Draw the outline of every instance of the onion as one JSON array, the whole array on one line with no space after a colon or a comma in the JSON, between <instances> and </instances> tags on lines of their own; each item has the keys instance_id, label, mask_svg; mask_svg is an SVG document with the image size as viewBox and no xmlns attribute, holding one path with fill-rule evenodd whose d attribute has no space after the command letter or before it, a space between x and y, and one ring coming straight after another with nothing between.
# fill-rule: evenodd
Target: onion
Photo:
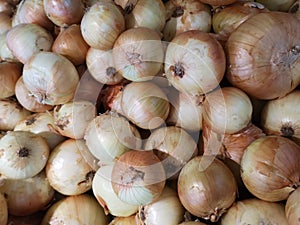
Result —
<instances>
[{"instance_id":1,"label":"onion","mask_svg":"<svg viewBox=\"0 0 300 225\"><path fill-rule=\"evenodd\" d=\"M125 20L123 15L120 9L115 5L113 1L98 1L90 7L84 15L81 21L81 29L82 35L84 39L90 47L103 50L109 50L113 47L114 43L119 35L125 30Z\"/></svg>"},{"instance_id":2,"label":"onion","mask_svg":"<svg viewBox=\"0 0 300 225\"><path fill-rule=\"evenodd\" d=\"M241 160L241 173L242 179L247 189L255 196L263 200L272 202L286 200L291 192L299 186L300 172L300 147L294 142L286 138L278 136L264 136L266 137L261 137L252 142L246 149Z\"/></svg>"},{"instance_id":3,"label":"onion","mask_svg":"<svg viewBox=\"0 0 300 225\"><path fill-rule=\"evenodd\" d=\"M158 157L151 151L130 150L130 151L123 153L116 162L113 167L111 179L113 189L119 198L123 201L129 204L139 206L149 204L154 201L158 199L162 192L165 186L165 174L163 166Z\"/></svg>"},{"instance_id":4,"label":"onion","mask_svg":"<svg viewBox=\"0 0 300 225\"><path fill-rule=\"evenodd\" d=\"M299 6L300 2L299 0L296 0L291 6L288 11L288 13L290 13L294 15L299 19L300 19L300 10Z\"/></svg>"},{"instance_id":5,"label":"onion","mask_svg":"<svg viewBox=\"0 0 300 225\"><path fill-rule=\"evenodd\" d=\"M49 203L53 200L54 196L54 189L50 185L46 177L44 170L32 178L13 180L15 179L6 179L3 185L0 186L0 192L6 196L8 207L8 211L10 215L22 216L29 215L33 214L39 211L45 210Z\"/></svg>"},{"instance_id":6,"label":"onion","mask_svg":"<svg viewBox=\"0 0 300 225\"><path fill-rule=\"evenodd\" d=\"M114 191L112 187L111 177L114 164L113 162L111 165L105 165L100 167L97 171L93 179L92 186L93 193L100 205L104 208L105 214L109 214L114 216L115 217L128 217L135 214L138 210L138 206L129 204L121 200Z\"/></svg>"},{"instance_id":7,"label":"onion","mask_svg":"<svg viewBox=\"0 0 300 225\"><path fill-rule=\"evenodd\" d=\"M284 206L279 203L267 202L256 198L244 199L246 200L237 201L233 206L229 208L228 212L222 217L220 225L232 225L241 224L275 224L288 225L284 212Z\"/></svg>"},{"instance_id":8,"label":"onion","mask_svg":"<svg viewBox=\"0 0 300 225\"><path fill-rule=\"evenodd\" d=\"M15 87L17 82L19 78L22 74L22 66L20 63L6 62L0 62L0 99L11 97L14 95L15 95Z\"/></svg>"},{"instance_id":9,"label":"onion","mask_svg":"<svg viewBox=\"0 0 300 225\"><path fill-rule=\"evenodd\" d=\"M123 112L129 120L139 127L145 129L154 129L164 124L168 116L170 107L167 97L160 87L152 82L149 81L145 82L133 82L126 85L122 93L121 106Z\"/></svg>"},{"instance_id":10,"label":"onion","mask_svg":"<svg viewBox=\"0 0 300 225\"><path fill-rule=\"evenodd\" d=\"M5 197L1 192L0 195L0 214L1 216L0 221L0 225L7 225L8 219L8 210L7 201Z\"/></svg>"},{"instance_id":11,"label":"onion","mask_svg":"<svg viewBox=\"0 0 300 225\"><path fill-rule=\"evenodd\" d=\"M149 28L140 27L128 29L119 35L113 47L113 57L116 69L123 77L131 81L142 81L151 80L154 76L158 74L161 69L163 61L164 53L163 45L160 38L159 34L155 31Z\"/></svg>"},{"instance_id":12,"label":"onion","mask_svg":"<svg viewBox=\"0 0 300 225\"><path fill-rule=\"evenodd\" d=\"M46 170L46 174L50 184L55 190L64 195L77 195L82 194L86 192L91 189L92 185L92 181L95 173L98 168L97 163L98 160L92 156L87 147L84 140L80 140L68 139L57 146L52 150L49 159L45 168Z\"/></svg>"},{"instance_id":13,"label":"onion","mask_svg":"<svg viewBox=\"0 0 300 225\"><path fill-rule=\"evenodd\" d=\"M40 225L59 224L76 224L95 225L93 224L102 225L107 225L108 221L108 217L104 214L104 210L98 203L95 198L87 194L80 194L82 195L69 196L60 200L52 205L47 211Z\"/></svg>"},{"instance_id":14,"label":"onion","mask_svg":"<svg viewBox=\"0 0 300 225\"><path fill-rule=\"evenodd\" d=\"M145 205L139 207L139 211L136 215L137 225L150 225L173 224L178 224L183 220L185 211L180 201L176 191L166 186L161 194L157 200L149 204Z\"/></svg>"},{"instance_id":15,"label":"onion","mask_svg":"<svg viewBox=\"0 0 300 225\"><path fill-rule=\"evenodd\" d=\"M71 100L74 96L79 80L78 72L75 67L67 58L56 53L50 52L41 52L34 54L27 63L25 63L23 70L23 78L25 85L32 93L35 96L39 103L53 105L63 104Z\"/></svg>"},{"instance_id":16,"label":"onion","mask_svg":"<svg viewBox=\"0 0 300 225\"><path fill-rule=\"evenodd\" d=\"M14 9L14 5L13 5L9 2L5 0L1 0L0 3L0 13L2 13L2 12L10 16L13 14Z\"/></svg>"},{"instance_id":17,"label":"onion","mask_svg":"<svg viewBox=\"0 0 300 225\"><path fill-rule=\"evenodd\" d=\"M85 132L84 138L86 141L87 146L91 153L98 159L99 159L101 164L109 164L114 161L118 159L123 153L128 151L132 149L140 149L142 144L139 132L134 125L130 124L127 119L114 113L108 113L101 114L94 118L88 125Z\"/></svg>"},{"instance_id":18,"label":"onion","mask_svg":"<svg viewBox=\"0 0 300 225\"><path fill-rule=\"evenodd\" d=\"M298 188L290 194L285 204L285 214L289 224L299 224L300 206L300 200L299 202L300 196L300 188Z\"/></svg>"},{"instance_id":19,"label":"onion","mask_svg":"<svg viewBox=\"0 0 300 225\"><path fill-rule=\"evenodd\" d=\"M190 30L192 31L187 31L176 36L168 45L166 51L165 63L164 67L167 78L174 87L180 91L192 95L199 95L204 94L214 89L219 86L219 83L223 78L225 70L225 56L224 51L220 43L209 34L198 30Z\"/></svg>"},{"instance_id":20,"label":"onion","mask_svg":"<svg viewBox=\"0 0 300 225\"><path fill-rule=\"evenodd\" d=\"M296 0L255 0L260 3L261 3L267 7L269 9L273 11L280 11L287 12L292 5L295 1Z\"/></svg>"},{"instance_id":21,"label":"onion","mask_svg":"<svg viewBox=\"0 0 300 225\"><path fill-rule=\"evenodd\" d=\"M44 7L44 9L47 16L54 24L60 27L65 27L69 26L73 24L79 24L85 12L84 9L83 1L79 0L45 0L43 1Z\"/></svg>"},{"instance_id":22,"label":"onion","mask_svg":"<svg viewBox=\"0 0 300 225\"><path fill-rule=\"evenodd\" d=\"M34 134L28 131L8 131L0 140L0 173L8 178L15 179L23 179L32 177L40 173L46 164L49 156L50 150L48 145L44 138L36 134Z\"/></svg>"},{"instance_id":23,"label":"onion","mask_svg":"<svg viewBox=\"0 0 300 225\"><path fill-rule=\"evenodd\" d=\"M136 222L135 215L131 215L133 216L123 217L114 217L112 221L108 224L111 225L136 225Z\"/></svg>"},{"instance_id":24,"label":"onion","mask_svg":"<svg viewBox=\"0 0 300 225\"><path fill-rule=\"evenodd\" d=\"M181 202L186 209L192 214L196 216L213 222L217 222L224 212L232 205L236 198L237 190L237 183L230 169L221 161L214 157L208 156L196 156L189 161L182 169L178 178L178 194Z\"/></svg>"},{"instance_id":25,"label":"onion","mask_svg":"<svg viewBox=\"0 0 300 225\"><path fill-rule=\"evenodd\" d=\"M9 30L4 33L0 34L0 60L2 61L15 62L19 62L17 58L13 55L11 51L8 47L6 42L7 38L7 34L9 31Z\"/></svg>"},{"instance_id":26,"label":"onion","mask_svg":"<svg viewBox=\"0 0 300 225\"><path fill-rule=\"evenodd\" d=\"M0 12L0 34L2 34L8 32L12 27L12 20L10 16L4 12Z\"/></svg>"},{"instance_id":27,"label":"onion","mask_svg":"<svg viewBox=\"0 0 300 225\"><path fill-rule=\"evenodd\" d=\"M24 216L19 216L9 215L8 220L8 224L15 225L40 225L40 224L45 212L44 211L40 211L38 212L30 215Z\"/></svg>"},{"instance_id":28,"label":"onion","mask_svg":"<svg viewBox=\"0 0 300 225\"><path fill-rule=\"evenodd\" d=\"M254 15L239 26L229 37L226 45L228 62L228 70L226 76L232 85L240 88L247 93L255 98L267 100L282 97L290 92L297 87L300 82L299 70L300 66L299 62L299 44L296 40L300 39L300 35L297 31L300 27L300 22L295 16L288 13L280 12L265 12ZM286 24L284 21L290 21Z\"/></svg>"},{"instance_id":29,"label":"onion","mask_svg":"<svg viewBox=\"0 0 300 225\"><path fill-rule=\"evenodd\" d=\"M36 24L29 23L27 24L20 24L15 26L7 32L6 42L8 47L11 51L15 58L24 64L28 62L31 57L36 53L42 51L50 51L53 43L53 38L51 34L44 28Z\"/></svg>"},{"instance_id":30,"label":"onion","mask_svg":"<svg viewBox=\"0 0 300 225\"><path fill-rule=\"evenodd\" d=\"M300 144L300 129L299 125L300 121L300 109L298 105L300 94L300 90L295 90L281 98L268 101L264 106L261 115L261 125L265 132L265 133L275 135L279 135L290 138L299 144Z\"/></svg>"}]
</instances>

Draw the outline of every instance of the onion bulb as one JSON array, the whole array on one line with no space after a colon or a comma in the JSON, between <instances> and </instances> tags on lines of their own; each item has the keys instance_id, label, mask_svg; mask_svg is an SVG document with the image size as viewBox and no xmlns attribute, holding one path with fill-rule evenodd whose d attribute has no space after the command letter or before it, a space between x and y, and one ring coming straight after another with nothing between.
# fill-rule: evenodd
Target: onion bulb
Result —
<instances>
[{"instance_id":1,"label":"onion bulb","mask_svg":"<svg viewBox=\"0 0 300 225\"><path fill-rule=\"evenodd\" d=\"M77 86L79 82L79 76L77 71L74 65L65 57L56 53L50 52L40 52L33 55L28 62L25 63L23 70L23 78L25 85L31 92L36 98L38 102L43 104L54 105L63 104L71 100L74 96Z\"/></svg>"},{"instance_id":2,"label":"onion bulb","mask_svg":"<svg viewBox=\"0 0 300 225\"><path fill-rule=\"evenodd\" d=\"M285 214L289 224L300 224L299 215L300 217L300 188L298 188L290 194L285 204Z\"/></svg>"},{"instance_id":3,"label":"onion bulb","mask_svg":"<svg viewBox=\"0 0 300 225\"><path fill-rule=\"evenodd\" d=\"M227 166L223 162L212 156L196 156L189 161L182 169L178 178L178 194L181 202L186 209L192 214L196 216L213 222L217 222L224 212L232 205L236 198L237 192L237 184L233 174Z\"/></svg>"},{"instance_id":4,"label":"onion bulb","mask_svg":"<svg viewBox=\"0 0 300 225\"><path fill-rule=\"evenodd\" d=\"M261 114L261 119L260 123L265 132L270 135L279 135L290 138L296 142L300 144L300 129L299 125L300 121L300 109L298 106L300 95L300 90L295 90L281 98L268 101L263 107Z\"/></svg>"},{"instance_id":5,"label":"onion bulb","mask_svg":"<svg viewBox=\"0 0 300 225\"><path fill-rule=\"evenodd\" d=\"M46 212L40 225L59 224L71 224L78 225L82 224L89 225L107 225L108 221L108 217L104 214L104 210L98 203L95 198L90 195L86 194L80 194L82 195L69 196L60 200L52 205Z\"/></svg>"},{"instance_id":6,"label":"onion bulb","mask_svg":"<svg viewBox=\"0 0 300 225\"><path fill-rule=\"evenodd\" d=\"M225 213L221 220L221 225L227 225L248 224L272 224L289 225L286 219L284 212L284 208L283 204L264 201L256 198L249 198L251 199L240 200L233 204L233 206L228 209L227 213Z\"/></svg>"},{"instance_id":7,"label":"onion bulb","mask_svg":"<svg viewBox=\"0 0 300 225\"><path fill-rule=\"evenodd\" d=\"M136 225L136 222L135 215L131 215L133 216L123 217L114 217L113 220L107 225Z\"/></svg>"},{"instance_id":8,"label":"onion bulb","mask_svg":"<svg viewBox=\"0 0 300 225\"><path fill-rule=\"evenodd\" d=\"M175 88L184 93L192 95L199 95L204 94L218 87L224 75L225 69L225 54L223 48L220 43L209 34L205 32L197 30L190 30L182 33L176 36L168 45L166 51L165 63L164 66L166 77Z\"/></svg>"},{"instance_id":9,"label":"onion bulb","mask_svg":"<svg viewBox=\"0 0 300 225\"><path fill-rule=\"evenodd\" d=\"M45 170L36 175L30 178L24 179L17 179L19 180L11 179L6 179L3 185L0 186L0 192L3 193L6 197L8 205L8 210L9 214L19 216L24 216L33 214L39 211L45 210L48 205L53 200L55 191L50 185L46 177Z\"/></svg>"},{"instance_id":10,"label":"onion bulb","mask_svg":"<svg viewBox=\"0 0 300 225\"><path fill-rule=\"evenodd\" d=\"M11 17L7 14L3 12L0 12L0 34L2 34L8 32L12 27L12 21Z\"/></svg>"},{"instance_id":11,"label":"onion bulb","mask_svg":"<svg viewBox=\"0 0 300 225\"><path fill-rule=\"evenodd\" d=\"M241 177L247 189L255 196L260 199L273 202L286 200L291 192L295 190L299 186L300 172L300 147L294 142L284 137L278 136L264 136L266 137L261 137L252 142L246 149L241 160Z\"/></svg>"},{"instance_id":12,"label":"onion bulb","mask_svg":"<svg viewBox=\"0 0 300 225\"><path fill-rule=\"evenodd\" d=\"M270 10L275 11L280 11L287 12L292 5L295 1L296 0L257 0L255 1L261 3Z\"/></svg>"},{"instance_id":13,"label":"onion bulb","mask_svg":"<svg viewBox=\"0 0 300 225\"><path fill-rule=\"evenodd\" d=\"M55 190L64 195L77 195L82 194L86 192L91 189L92 185L92 181L95 173L98 168L97 163L98 160L92 156L87 147L84 140L80 140L68 139L63 142L57 146L52 150L45 168L46 172L47 178L50 184Z\"/></svg>"},{"instance_id":14,"label":"onion bulb","mask_svg":"<svg viewBox=\"0 0 300 225\"><path fill-rule=\"evenodd\" d=\"M44 138L36 134L32 133L28 131L8 131L0 140L0 173L4 176L8 178L15 179L23 179L32 177L36 175L43 170L46 164L49 157L50 151L48 144Z\"/></svg>"},{"instance_id":15,"label":"onion bulb","mask_svg":"<svg viewBox=\"0 0 300 225\"><path fill-rule=\"evenodd\" d=\"M255 15L248 19L232 32L226 44L226 47L228 68L226 76L230 83L244 91L255 98L267 100L278 98L284 96L296 88L300 83L300 76L298 71L300 70L300 47L298 41L300 34L297 30L300 29L300 21L294 15L283 12L263 12Z\"/></svg>"},{"instance_id":16,"label":"onion bulb","mask_svg":"<svg viewBox=\"0 0 300 225\"><path fill-rule=\"evenodd\" d=\"M0 214L1 216L0 221L0 225L7 225L8 217L8 210L7 201L5 197L1 192L0 195Z\"/></svg>"},{"instance_id":17,"label":"onion bulb","mask_svg":"<svg viewBox=\"0 0 300 225\"><path fill-rule=\"evenodd\" d=\"M7 34L9 31L9 30L1 34L0 35L0 60L3 61L14 62L18 62L20 61L16 58L8 47L6 42L7 40Z\"/></svg>"},{"instance_id":18,"label":"onion bulb","mask_svg":"<svg viewBox=\"0 0 300 225\"><path fill-rule=\"evenodd\" d=\"M152 151L134 150L130 150L130 151L123 153L116 162L113 167L111 179L113 189L119 198L123 201L129 204L139 206L149 204L154 201L157 200L163 191L166 182L165 179L165 172L162 164L159 159Z\"/></svg>"},{"instance_id":19,"label":"onion bulb","mask_svg":"<svg viewBox=\"0 0 300 225\"><path fill-rule=\"evenodd\" d=\"M0 62L0 99L11 97L14 95L15 95L15 87L18 80L21 77L22 73L22 64L18 63L8 62Z\"/></svg>"}]
</instances>

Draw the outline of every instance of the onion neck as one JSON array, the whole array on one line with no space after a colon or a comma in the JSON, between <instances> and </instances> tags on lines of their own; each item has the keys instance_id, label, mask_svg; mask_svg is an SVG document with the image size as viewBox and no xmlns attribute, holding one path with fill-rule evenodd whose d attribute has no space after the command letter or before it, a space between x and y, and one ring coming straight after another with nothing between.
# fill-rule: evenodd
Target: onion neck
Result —
<instances>
[{"instance_id":1,"label":"onion neck","mask_svg":"<svg viewBox=\"0 0 300 225\"><path fill-rule=\"evenodd\" d=\"M29 157L30 153L30 150L28 148L24 147L20 148L18 152L18 156L22 158Z\"/></svg>"},{"instance_id":2,"label":"onion neck","mask_svg":"<svg viewBox=\"0 0 300 225\"><path fill-rule=\"evenodd\" d=\"M178 62L177 63L176 62L174 66L173 64L170 68L170 69L174 74L174 75L178 77L183 78L184 74L185 76L185 71L182 63Z\"/></svg>"},{"instance_id":3,"label":"onion neck","mask_svg":"<svg viewBox=\"0 0 300 225\"><path fill-rule=\"evenodd\" d=\"M282 136L290 138L290 137L294 136L295 132L293 128L290 124L285 124L281 127L280 131Z\"/></svg>"},{"instance_id":4,"label":"onion neck","mask_svg":"<svg viewBox=\"0 0 300 225\"><path fill-rule=\"evenodd\" d=\"M180 6L177 6L174 10L172 16L173 17L175 18L180 17L184 14L184 8Z\"/></svg>"}]
</instances>

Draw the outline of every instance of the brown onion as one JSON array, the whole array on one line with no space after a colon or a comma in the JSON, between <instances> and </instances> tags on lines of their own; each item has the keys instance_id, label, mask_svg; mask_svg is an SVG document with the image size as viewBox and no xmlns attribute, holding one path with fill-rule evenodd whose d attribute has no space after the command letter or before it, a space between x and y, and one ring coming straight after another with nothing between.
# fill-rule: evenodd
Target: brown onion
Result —
<instances>
[{"instance_id":1,"label":"brown onion","mask_svg":"<svg viewBox=\"0 0 300 225\"><path fill-rule=\"evenodd\" d=\"M290 225L291 224L300 224L299 215L300 217L300 188L298 188L290 194L285 204L285 214Z\"/></svg>"},{"instance_id":2,"label":"brown onion","mask_svg":"<svg viewBox=\"0 0 300 225\"><path fill-rule=\"evenodd\" d=\"M282 97L290 92L300 84L300 47L298 41L300 34L298 31L300 28L300 22L295 16L288 13L280 12L265 12L254 15L243 23L236 29L231 34L227 41L226 48L228 63L228 70L226 76L232 85L240 88L250 95L259 99L272 99ZM284 22L289 20L289 23Z\"/></svg>"},{"instance_id":3,"label":"brown onion","mask_svg":"<svg viewBox=\"0 0 300 225\"><path fill-rule=\"evenodd\" d=\"M275 202L278 201L286 200L291 192L299 186L300 174L300 147L294 142L284 137L278 136L264 136L266 137L261 137L252 142L246 149L241 160L241 174L243 182L249 191L255 196L263 200Z\"/></svg>"},{"instance_id":4,"label":"brown onion","mask_svg":"<svg viewBox=\"0 0 300 225\"><path fill-rule=\"evenodd\" d=\"M224 212L232 205L236 198L237 190L237 183L231 171L223 162L212 156L196 156L187 163L182 169L178 178L178 194L182 204L191 214L214 222L218 221Z\"/></svg>"}]
</instances>

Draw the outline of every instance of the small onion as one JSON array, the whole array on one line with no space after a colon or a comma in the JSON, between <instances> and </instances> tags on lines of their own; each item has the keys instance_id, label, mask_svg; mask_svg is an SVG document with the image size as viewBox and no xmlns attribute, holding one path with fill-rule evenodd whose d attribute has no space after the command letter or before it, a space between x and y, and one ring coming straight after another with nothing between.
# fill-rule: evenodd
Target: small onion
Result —
<instances>
[{"instance_id":1,"label":"small onion","mask_svg":"<svg viewBox=\"0 0 300 225\"><path fill-rule=\"evenodd\" d=\"M0 173L8 178L15 179L23 179L32 177L38 174L45 166L49 156L50 150L48 145L44 138L36 134L32 133L28 131L8 131L0 140Z\"/></svg>"},{"instance_id":2,"label":"small onion","mask_svg":"<svg viewBox=\"0 0 300 225\"><path fill-rule=\"evenodd\" d=\"M29 61L30 58L36 53L42 51L50 51L53 43L53 38L51 34L44 28L36 24L29 23L27 24L20 24L15 26L7 32L6 42L8 47L11 51L15 58L24 64Z\"/></svg>"},{"instance_id":3,"label":"small onion","mask_svg":"<svg viewBox=\"0 0 300 225\"><path fill-rule=\"evenodd\" d=\"M97 163L97 159L92 156L87 147L84 140L80 140L68 139L63 142L54 148L51 152L49 159L45 168L46 170L46 174L50 184L55 190L64 195L75 195L82 194L86 192L91 189L92 185L92 181L95 173L98 168Z\"/></svg>"},{"instance_id":4,"label":"small onion","mask_svg":"<svg viewBox=\"0 0 300 225\"><path fill-rule=\"evenodd\" d=\"M289 224L300 224L299 215L300 217L300 188L298 188L290 194L285 204L285 214Z\"/></svg>"},{"instance_id":5,"label":"small onion","mask_svg":"<svg viewBox=\"0 0 300 225\"><path fill-rule=\"evenodd\" d=\"M41 52L34 54L27 63L25 63L23 70L23 78L25 85L31 92L35 96L39 103L52 105L56 105L65 103L71 100L74 96L77 86L79 82L79 76L77 71L75 67L67 58L56 53L50 52Z\"/></svg>"},{"instance_id":6,"label":"small onion","mask_svg":"<svg viewBox=\"0 0 300 225\"><path fill-rule=\"evenodd\" d=\"M1 192L0 195L0 216L1 214L0 221L0 225L7 225L8 219L8 210L7 201L5 197Z\"/></svg>"},{"instance_id":7,"label":"small onion","mask_svg":"<svg viewBox=\"0 0 300 225\"><path fill-rule=\"evenodd\" d=\"M89 46L98 49L104 50L108 50L112 48L114 43L117 38L125 29L125 20L123 15L119 8L115 5L113 1L98 1L90 7L83 17L81 21L81 28L82 36Z\"/></svg>"},{"instance_id":8,"label":"small onion","mask_svg":"<svg viewBox=\"0 0 300 225\"><path fill-rule=\"evenodd\" d=\"M178 179L178 193L180 200L183 205L191 214L213 222L217 222L224 212L232 205L236 198L237 190L237 184L233 174L227 166L221 161L214 157L208 156L196 156L187 163L180 172Z\"/></svg>"},{"instance_id":9,"label":"small onion","mask_svg":"<svg viewBox=\"0 0 300 225\"><path fill-rule=\"evenodd\" d=\"M165 65L164 67L167 78L174 87L180 91L192 95L199 95L204 94L218 87L224 75L225 69L225 54L223 48L220 43L209 34L205 32L197 30L190 30L182 33L176 36L168 45L166 50Z\"/></svg>"},{"instance_id":10,"label":"small onion","mask_svg":"<svg viewBox=\"0 0 300 225\"><path fill-rule=\"evenodd\" d=\"M112 187L111 177L114 164L113 162L113 164L101 166L97 171L93 179L92 187L93 193L95 197L101 206L103 207L106 214L110 214L116 217L128 217L135 214L138 210L138 206L129 204L123 201L117 196Z\"/></svg>"},{"instance_id":11,"label":"small onion","mask_svg":"<svg viewBox=\"0 0 300 225\"><path fill-rule=\"evenodd\" d=\"M275 135L279 135L290 138L296 142L300 144L300 107L298 107L299 103L300 94L300 90L295 90L281 98L268 101L264 106L261 113L261 119L260 123L265 133Z\"/></svg>"},{"instance_id":12,"label":"small onion","mask_svg":"<svg viewBox=\"0 0 300 225\"><path fill-rule=\"evenodd\" d=\"M85 61L87 52L89 48L88 44L85 42L82 36L80 26L81 25L75 24L72 25L66 28L62 28L59 33L57 37L56 37L52 46L52 51L56 53L60 54L66 57L75 65L80 65L84 63Z\"/></svg>"},{"instance_id":13,"label":"small onion","mask_svg":"<svg viewBox=\"0 0 300 225\"><path fill-rule=\"evenodd\" d=\"M2 34L8 32L12 27L12 21L11 17L7 14L3 12L0 12L0 34Z\"/></svg>"},{"instance_id":14,"label":"small onion","mask_svg":"<svg viewBox=\"0 0 300 225\"><path fill-rule=\"evenodd\" d=\"M113 57L116 69L123 77L129 80L134 81L142 81L151 80L161 69L163 61L164 53L163 45L160 38L159 34L155 31L149 28L143 27L134 28L128 29L119 35L113 47Z\"/></svg>"},{"instance_id":15,"label":"small onion","mask_svg":"<svg viewBox=\"0 0 300 225\"><path fill-rule=\"evenodd\" d=\"M237 88L233 87L224 87L210 93L206 95L203 105L203 119L208 126L217 133L221 133L232 134L237 132L243 129L248 126L251 121L253 108L251 101L247 94L241 90Z\"/></svg>"},{"instance_id":16,"label":"small onion","mask_svg":"<svg viewBox=\"0 0 300 225\"><path fill-rule=\"evenodd\" d=\"M256 0L256 2L262 3L264 5L269 9L273 11L280 11L287 12L291 6L292 6L295 1L296 0Z\"/></svg>"},{"instance_id":17,"label":"small onion","mask_svg":"<svg viewBox=\"0 0 300 225\"><path fill-rule=\"evenodd\" d=\"M114 217L114 219L107 225L136 225L136 222L135 215L131 215L133 216L123 217Z\"/></svg>"},{"instance_id":18,"label":"small onion","mask_svg":"<svg viewBox=\"0 0 300 225\"><path fill-rule=\"evenodd\" d=\"M151 151L132 150L122 154L116 162L113 167L111 179L113 189L119 198L123 201L129 204L139 206L149 204L154 201L157 200L163 191L166 182L165 179L165 172L162 164L157 156Z\"/></svg>"},{"instance_id":19,"label":"small onion","mask_svg":"<svg viewBox=\"0 0 300 225\"><path fill-rule=\"evenodd\" d=\"M47 16L54 24L60 27L65 27L69 26L73 24L79 24L85 12L84 9L83 1L79 0L45 0L43 1L44 7L44 9Z\"/></svg>"},{"instance_id":20,"label":"small onion","mask_svg":"<svg viewBox=\"0 0 300 225\"><path fill-rule=\"evenodd\" d=\"M122 110L128 119L136 125L141 128L146 129L154 129L164 124L168 116L170 107L167 97L160 87L153 83L149 81L147 82L133 82L126 85L124 89L122 94L121 105Z\"/></svg>"},{"instance_id":21,"label":"small onion","mask_svg":"<svg viewBox=\"0 0 300 225\"><path fill-rule=\"evenodd\" d=\"M6 62L0 62L0 99L5 99L3 98L12 97L14 94L15 96L15 87L18 80L21 77L22 73L22 66L20 63Z\"/></svg>"},{"instance_id":22,"label":"small onion","mask_svg":"<svg viewBox=\"0 0 300 225\"><path fill-rule=\"evenodd\" d=\"M266 201L270 201L274 202L279 201L286 200L291 192L295 190L299 186L300 172L300 147L294 142L284 137L278 136L264 136L266 137L261 137L252 142L246 149L241 160L241 177L247 189L256 197Z\"/></svg>"},{"instance_id":23,"label":"small onion","mask_svg":"<svg viewBox=\"0 0 300 225\"><path fill-rule=\"evenodd\" d=\"M104 214L104 210L98 203L95 198L90 195L86 194L80 194L82 195L69 196L60 200L52 205L46 212L40 225L59 224L90 225L107 225L108 221L108 217Z\"/></svg>"},{"instance_id":24,"label":"small onion","mask_svg":"<svg viewBox=\"0 0 300 225\"><path fill-rule=\"evenodd\" d=\"M289 225L286 219L284 212L284 206L279 203L268 202L255 198L251 198L247 199L238 201L231 206L221 219L220 225L227 225L248 224L272 224Z\"/></svg>"},{"instance_id":25,"label":"small onion","mask_svg":"<svg viewBox=\"0 0 300 225\"><path fill-rule=\"evenodd\" d=\"M57 132L63 136L75 139L81 139L84 137L85 131L88 125L96 116L96 108L94 104L88 101L72 101L64 104L55 106L54 111L53 109L54 115L53 113L54 119L54 128Z\"/></svg>"},{"instance_id":26,"label":"small onion","mask_svg":"<svg viewBox=\"0 0 300 225\"><path fill-rule=\"evenodd\" d=\"M137 225L150 225L173 224L178 224L183 220L184 216L185 210L180 201L176 191L166 186L161 194L157 200L149 204L145 205L139 207L139 211L136 215Z\"/></svg>"},{"instance_id":27,"label":"small onion","mask_svg":"<svg viewBox=\"0 0 300 225\"><path fill-rule=\"evenodd\" d=\"M45 210L49 203L53 200L55 191L50 185L46 177L44 170L37 175L30 178L14 180L15 179L6 179L3 185L0 186L0 192L6 196L8 206L8 210L9 214L19 216L24 216L33 214L39 211Z\"/></svg>"}]
</instances>

